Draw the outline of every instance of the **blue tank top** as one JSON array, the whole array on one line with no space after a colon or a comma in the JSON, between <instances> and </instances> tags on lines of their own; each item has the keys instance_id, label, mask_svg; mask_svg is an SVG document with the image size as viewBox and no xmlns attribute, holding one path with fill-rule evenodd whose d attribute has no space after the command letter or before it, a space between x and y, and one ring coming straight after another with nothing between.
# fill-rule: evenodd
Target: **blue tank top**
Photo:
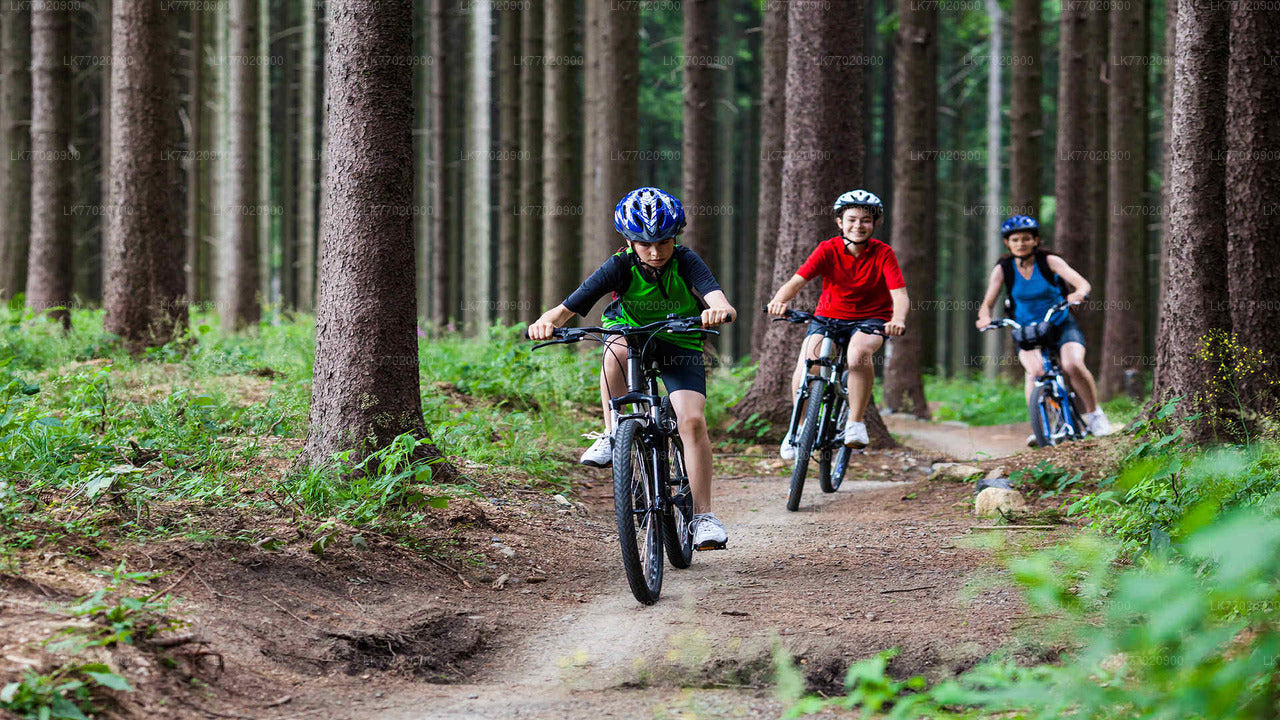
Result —
<instances>
[{"instance_id":1,"label":"blue tank top","mask_svg":"<svg viewBox=\"0 0 1280 720\"><path fill-rule=\"evenodd\" d=\"M1060 289L1043 276L1037 263L1032 265L1032 276L1026 279L1019 271L1015 260L1014 267L1014 280L1011 291L1015 304L1014 320L1022 325L1040 322L1048 309L1064 299ZM1058 313L1053 319L1055 324L1062 322L1070 315L1066 313Z\"/></svg>"}]
</instances>

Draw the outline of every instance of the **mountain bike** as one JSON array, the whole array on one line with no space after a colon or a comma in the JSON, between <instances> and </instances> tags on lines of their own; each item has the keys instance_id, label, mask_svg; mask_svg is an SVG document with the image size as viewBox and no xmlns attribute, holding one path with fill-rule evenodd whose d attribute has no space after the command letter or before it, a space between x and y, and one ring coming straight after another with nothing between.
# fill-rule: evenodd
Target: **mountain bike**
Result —
<instances>
[{"instance_id":1,"label":"mountain bike","mask_svg":"<svg viewBox=\"0 0 1280 720\"><path fill-rule=\"evenodd\" d=\"M847 342L833 340L831 334L847 328L848 322L819 317L810 313L788 309L774 321L798 323L816 322L825 330L816 359L806 359L806 379L798 390L789 424L790 437L794 438L795 456L786 508L791 512L798 509L811 457L815 451L818 455L820 487L824 493L834 493L839 489L845 476L852 449L844 444L841 437L848 413L846 352ZM872 323L854 325L856 331L889 337L880 327ZM814 367L818 368L817 374L811 373Z\"/></svg>"},{"instance_id":2,"label":"mountain bike","mask_svg":"<svg viewBox=\"0 0 1280 720\"><path fill-rule=\"evenodd\" d=\"M614 432L612 468L614 485L615 516L625 573L633 596L646 606L657 602L662 588L664 545L670 564L679 570L691 566L693 549L692 539L693 501L676 416L669 397L658 390L659 366L650 349L661 334L692 334L719 335L718 331L701 328L701 319L670 316L665 320L641 326L558 328L553 335L558 339L534 345L534 349L554 344L571 344L588 338L606 344L606 336L622 336L629 347L626 362L628 393L611 399Z\"/></svg>"},{"instance_id":3,"label":"mountain bike","mask_svg":"<svg viewBox=\"0 0 1280 720\"><path fill-rule=\"evenodd\" d=\"M1058 365L1058 350L1050 347L1057 329L1050 321L1057 313L1066 311L1070 304L1064 300L1048 309L1040 322L1023 326L1010 318L1000 318L980 330L985 331L1005 327L1011 328L1014 340L1022 350L1040 349L1043 373L1036 381L1028 403L1028 409L1033 433L1039 447L1056 445L1064 441L1084 439L1089 433L1084 418L1082 403Z\"/></svg>"}]
</instances>

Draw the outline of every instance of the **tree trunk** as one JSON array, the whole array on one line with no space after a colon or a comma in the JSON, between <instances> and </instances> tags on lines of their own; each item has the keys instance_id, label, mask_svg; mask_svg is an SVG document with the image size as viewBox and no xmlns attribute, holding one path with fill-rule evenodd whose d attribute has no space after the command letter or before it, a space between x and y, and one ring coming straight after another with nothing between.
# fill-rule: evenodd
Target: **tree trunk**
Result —
<instances>
[{"instance_id":1,"label":"tree trunk","mask_svg":"<svg viewBox=\"0 0 1280 720\"><path fill-rule=\"evenodd\" d=\"M1001 84L1000 63L995 60L1003 57L1002 21L1003 15L997 0L985 0L990 29L990 61L988 69L986 175L986 193L984 234L985 265L989 268L995 265L1004 249L1000 237L1001 214L1000 209L1001 103ZM1008 356L1002 349L1005 345L1003 333L989 332L984 334L984 374L989 379L995 379L1001 361Z\"/></svg>"},{"instance_id":2,"label":"tree trunk","mask_svg":"<svg viewBox=\"0 0 1280 720\"><path fill-rule=\"evenodd\" d=\"M519 140L520 114L517 64L520 53L520 24L519 13L514 3L499 5L497 55L499 63L497 70L497 86L499 109L498 148L498 293L497 316L504 325L514 324L518 318L517 308L520 295L519 280L519 228L516 210L520 185Z\"/></svg>"},{"instance_id":3,"label":"tree trunk","mask_svg":"<svg viewBox=\"0 0 1280 720\"><path fill-rule=\"evenodd\" d=\"M467 332L482 334L492 321L491 287L494 277L491 251L493 240L491 233L491 159L490 114L492 47L492 5L481 2L472 4L469 24L470 54L468 65L468 103L465 201L467 205L464 235L468 246L467 258L468 278L463 284L464 296L463 320Z\"/></svg>"},{"instance_id":4,"label":"tree trunk","mask_svg":"<svg viewBox=\"0 0 1280 720\"><path fill-rule=\"evenodd\" d=\"M451 136L449 107L452 100L449 91L451 75L455 72L456 58L451 52L450 18L446 0L431 0L432 23L429 55L434 59L432 82L432 153L434 160L431 170L432 177L431 224L432 247L431 251L432 291L431 309L433 325L443 329L454 315L450 303L450 287L452 282L450 245L450 199L455 194L450 167L457 156L449 152L453 147L449 141Z\"/></svg>"},{"instance_id":5,"label":"tree trunk","mask_svg":"<svg viewBox=\"0 0 1280 720\"><path fill-rule=\"evenodd\" d=\"M757 210L758 236L756 258L757 273L756 290L753 307L739 309L745 313L760 313L778 287L774 283L774 269L780 218L780 198L784 151L786 110L787 4L770 3L765 6L763 22L763 66L761 82L761 94L759 199ZM760 358L766 350L765 341L766 332L772 323L762 319L753 326L750 352L753 358Z\"/></svg>"},{"instance_id":6,"label":"tree trunk","mask_svg":"<svg viewBox=\"0 0 1280 720\"><path fill-rule=\"evenodd\" d=\"M183 210L179 191L179 166L168 149L177 145L176 98L170 76L175 54L171 46L174 30L171 15L155 3L116 0L113 17L112 92L110 195L114 204L129 211L109 213L104 256L104 329L120 336L132 351L161 346L179 336L187 323L186 283L183 268L185 247L174 240L180 237Z\"/></svg>"},{"instance_id":7,"label":"tree trunk","mask_svg":"<svg viewBox=\"0 0 1280 720\"><path fill-rule=\"evenodd\" d=\"M299 92L298 179L297 259L298 309L302 312L314 311L315 294L317 191L317 167L316 128L320 120L316 112L317 102L317 23L315 3L303 1L300 5L302 13L302 24Z\"/></svg>"},{"instance_id":8,"label":"tree trunk","mask_svg":"<svg viewBox=\"0 0 1280 720\"><path fill-rule=\"evenodd\" d=\"M316 467L329 466L333 453L354 448L357 459L383 447L403 433L427 439L421 409L416 321L415 273L412 216L385 209L410 207L413 191L413 75L385 58L408 57L412 51L412 3L408 0L348 0L328 6L326 62L330 93L326 113L330 151L326 158L329 187L323 226L315 359L309 432L298 464Z\"/></svg>"},{"instance_id":9,"label":"tree trunk","mask_svg":"<svg viewBox=\"0 0 1280 720\"><path fill-rule=\"evenodd\" d=\"M1168 248L1171 242L1169 218L1171 175L1171 136L1173 95L1176 84L1176 33L1178 0L1166 0L1165 35L1164 40L1165 44L1163 56L1166 60L1164 68L1164 83L1162 104L1161 183L1159 283L1158 309L1163 310L1169 279L1168 268ZM1162 327L1162 319L1157 317L1156 328Z\"/></svg>"},{"instance_id":10,"label":"tree trunk","mask_svg":"<svg viewBox=\"0 0 1280 720\"><path fill-rule=\"evenodd\" d=\"M1196 441L1208 441L1216 435L1218 409L1225 405L1222 390L1213 383L1216 368L1195 354L1211 330L1230 328L1231 319L1228 307L1228 254L1222 251L1228 242L1226 200L1225 134L1227 114L1229 8L1226 4L1183 2L1178 6L1177 51L1178 83L1175 87L1171 141L1170 229L1173 237L1193 238L1197 241L1172 243L1169 249L1169 272L1178 281L1169 283L1158 342L1154 397L1159 402L1183 395L1176 417L1205 413L1189 429L1188 437Z\"/></svg>"},{"instance_id":11,"label":"tree trunk","mask_svg":"<svg viewBox=\"0 0 1280 720\"><path fill-rule=\"evenodd\" d=\"M224 223L220 254L219 311L224 331L231 332L256 326L260 318L258 275L259 244L257 214L265 209L260 208L258 165L260 161L257 135L258 69L248 60L258 53L258 22L257 3L264 0L233 0L229 10L230 32L230 51L226 59L230 76L228 141L229 186L220 210Z\"/></svg>"},{"instance_id":12,"label":"tree trunk","mask_svg":"<svg viewBox=\"0 0 1280 720\"><path fill-rule=\"evenodd\" d=\"M1088 14L1085 3L1068 3L1063 6L1060 25L1057 148L1055 158L1055 230L1052 245L1072 266L1084 273L1090 268L1092 215L1088 182L1088 76L1090 72L1086 40Z\"/></svg>"},{"instance_id":13,"label":"tree trunk","mask_svg":"<svg viewBox=\"0 0 1280 720\"><path fill-rule=\"evenodd\" d=\"M282 59L281 79L272 104L273 122L277 127L279 180L277 187L278 198L277 203L279 221L277 235L280 248L280 276L281 308L296 312L298 305L297 280L297 160L298 156L297 127L298 84L294 74L300 67L297 34L298 27L294 4L285 2L278 17L280 25L285 29L278 41L282 44L276 54Z\"/></svg>"},{"instance_id":14,"label":"tree trunk","mask_svg":"<svg viewBox=\"0 0 1280 720\"><path fill-rule=\"evenodd\" d=\"M1092 220L1091 232L1090 255L1076 266L1093 285L1092 298L1085 311L1080 314L1081 326L1086 338L1086 345L1096 349L1087 356L1092 362L1096 375L1100 374L1103 361L1103 332L1107 297L1106 293L1107 235L1109 210L1108 203L1108 154L1107 97L1109 14L1104 10L1089 12L1087 51L1089 66L1087 86L1089 135L1086 168L1089 203Z\"/></svg>"},{"instance_id":15,"label":"tree trunk","mask_svg":"<svg viewBox=\"0 0 1280 720\"><path fill-rule=\"evenodd\" d=\"M1126 374L1143 372L1145 285L1144 175L1145 169L1145 64L1133 61L1143 55L1144 21L1143 3L1113 4L1110 17L1108 111L1109 119L1108 187L1109 195L1108 250L1106 284L1107 305L1103 338L1099 395L1101 400L1109 399L1127 387Z\"/></svg>"},{"instance_id":16,"label":"tree trunk","mask_svg":"<svg viewBox=\"0 0 1280 720\"><path fill-rule=\"evenodd\" d=\"M604 204L601 200L604 194L602 186L603 160L601 150L601 116L603 112L601 74L603 39L601 21L606 12L602 11L602 3L584 2L583 7L583 40L582 157L582 215L581 219L582 263L587 272L605 259L616 246L610 243L609 235L602 232L603 220L600 211ZM585 319L586 324L599 325L603 309L597 305Z\"/></svg>"},{"instance_id":17,"label":"tree trunk","mask_svg":"<svg viewBox=\"0 0 1280 720\"><path fill-rule=\"evenodd\" d=\"M886 352L883 403L889 409L927 419L931 416L924 394L922 375L923 340L933 334L931 301L935 296L937 245L931 225L936 212L937 167L936 158L937 137L933 120L937 114L938 6L911 0L899 0L895 95L895 105L902 115L896 126L894 161L895 202L892 208L895 230L892 245L907 282L908 293L916 310L905 334L893 340Z\"/></svg>"},{"instance_id":18,"label":"tree trunk","mask_svg":"<svg viewBox=\"0 0 1280 720\"><path fill-rule=\"evenodd\" d=\"M827 207L838 194L858 185L862 174L865 148L861 146L865 104L862 66L841 66L838 59L862 56L862 3L858 0L838 5L827 3L797 3L789 5L787 50L785 146L781 188L780 225L773 279L775 288L793 275L818 242L833 235L832 214L813 210ZM792 399L790 381L802 335L799 327L786 323L769 323L754 383L735 412L740 418L756 414L780 428L788 420ZM872 404L867 411L866 419L873 446L882 447L894 444ZM795 302L798 307L812 306L818 283L813 283Z\"/></svg>"},{"instance_id":19,"label":"tree trunk","mask_svg":"<svg viewBox=\"0 0 1280 720\"><path fill-rule=\"evenodd\" d=\"M584 237L586 248L595 248L594 255L585 259L583 263L593 268L618 249L623 241L613 225L613 211L621 198L635 187L637 172L639 63L639 5L634 3L620 3L600 13L600 81L597 89L599 100L596 129L598 160L600 168L599 184L595 194L596 206L584 208L584 217L591 234Z\"/></svg>"},{"instance_id":20,"label":"tree trunk","mask_svg":"<svg viewBox=\"0 0 1280 720\"><path fill-rule=\"evenodd\" d=\"M0 220L0 300L25 291L31 221L31 185L32 177L30 156L31 138L31 9L26 3L6 3L0 7L0 144Z\"/></svg>"},{"instance_id":21,"label":"tree trunk","mask_svg":"<svg viewBox=\"0 0 1280 720\"><path fill-rule=\"evenodd\" d=\"M70 45L71 11L53 3L37 4L32 11L32 100L31 153L32 161L30 250L26 291L27 306L61 322L69 331L72 270L72 213L68 209L73 205L72 186L75 164L70 142L73 120L71 67L64 61Z\"/></svg>"},{"instance_id":22,"label":"tree trunk","mask_svg":"<svg viewBox=\"0 0 1280 720\"><path fill-rule=\"evenodd\" d=\"M715 170L718 161L715 101L716 97L716 74L712 64L716 48L717 18L717 3L713 0L685 0L681 6L683 13L683 91L682 190L681 199L685 209L688 223L681 239L682 243L696 252L713 268L717 267L720 254L716 233L717 219L713 213L717 202Z\"/></svg>"},{"instance_id":23,"label":"tree trunk","mask_svg":"<svg viewBox=\"0 0 1280 720\"><path fill-rule=\"evenodd\" d=\"M1014 212L1039 218L1041 194L1040 185L1043 124L1041 105L1042 79L1040 37L1042 30L1040 0L1014 0L1012 14L1012 73L1010 108L1010 200Z\"/></svg>"},{"instance_id":24,"label":"tree trunk","mask_svg":"<svg viewBox=\"0 0 1280 720\"><path fill-rule=\"evenodd\" d=\"M188 139L188 156L186 166L186 222L184 273L186 295L190 303L198 299L198 284L200 245L202 239L200 203L204 187L201 182L201 150L204 140L204 122L202 85L205 60L203 49L204 35L204 9L198 6L190 8L190 54L188 59L189 77L189 93L187 109L190 128Z\"/></svg>"},{"instance_id":25,"label":"tree trunk","mask_svg":"<svg viewBox=\"0 0 1280 720\"><path fill-rule=\"evenodd\" d=\"M548 308L558 305L576 288L580 280L582 261L581 222L574 210L581 210L579 178L575 163L580 101L573 66L574 3L570 0L547 0L545 16L546 64L544 69L543 178L542 207L538 209L543 218L544 253L542 263L542 306Z\"/></svg>"},{"instance_id":26,"label":"tree trunk","mask_svg":"<svg viewBox=\"0 0 1280 720\"><path fill-rule=\"evenodd\" d=\"M1275 363L1280 357L1280 259L1276 238L1280 237L1280 213L1272 198L1280 184L1280 161L1276 154L1280 144L1280 125L1273 105L1280 94L1280 69L1275 52L1280 45L1280 27L1255 4L1239 3L1232 6L1230 26L1230 55L1227 95L1226 143L1230 161L1226 162L1228 262L1231 326L1237 342ZM1245 422L1256 426L1258 416L1276 417L1276 401L1280 393L1262 372L1239 379L1245 411L1257 414Z\"/></svg>"},{"instance_id":27,"label":"tree trunk","mask_svg":"<svg viewBox=\"0 0 1280 720\"><path fill-rule=\"evenodd\" d=\"M520 147L521 155L519 209L519 278L520 296L519 317L520 321L533 321L540 312L538 306L542 296L541 262L543 249L542 217L531 210L542 206L543 68L537 61L543 54L543 12L545 0L532 0L522 14L520 82L521 129Z\"/></svg>"},{"instance_id":28,"label":"tree trunk","mask_svg":"<svg viewBox=\"0 0 1280 720\"><path fill-rule=\"evenodd\" d=\"M280 287L273 261L272 225L271 220L272 214L278 211L272 196L271 170L274 156L272 148L270 87L271 27L269 8L270 0L256 0L258 13L257 58L255 69L258 73L258 98L255 121L257 134L258 172L256 211L254 216L257 223L259 274L259 295L263 302L279 305Z\"/></svg>"}]
</instances>

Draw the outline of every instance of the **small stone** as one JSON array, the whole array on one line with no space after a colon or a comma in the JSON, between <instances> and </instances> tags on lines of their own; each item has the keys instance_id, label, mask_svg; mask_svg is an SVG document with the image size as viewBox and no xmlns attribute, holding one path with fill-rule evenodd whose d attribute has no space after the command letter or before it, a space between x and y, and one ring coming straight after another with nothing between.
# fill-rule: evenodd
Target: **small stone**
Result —
<instances>
[{"instance_id":1,"label":"small stone","mask_svg":"<svg viewBox=\"0 0 1280 720\"><path fill-rule=\"evenodd\" d=\"M990 480L1007 476L1005 467L1001 466L993 469L985 475L985 479Z\"/></svg>"},{"instance_id":2,"label":"small stone","mask_svg":"<svg viewBox=\"0 0 1280 720\"><path fill-rule=\"evenodd\" d=\"M993 517L1000 516L1006 513L1025 510L1027 506L1025 499L1017 490L989 487L980 492L975 500L974 515L980 517Z\"/></svg>"},{"instance_id":3,"label":"small stone","mask_svg":"<svg viewBox=\"0 0 1280 720\"><path fill-rule=\"evenodd\" d=\"M928 477L929 480L938 481L964 482L975 476L983 475L983 471L979 467L958 463L933 463L932 471Z\"/></svg>"}]
</instances>

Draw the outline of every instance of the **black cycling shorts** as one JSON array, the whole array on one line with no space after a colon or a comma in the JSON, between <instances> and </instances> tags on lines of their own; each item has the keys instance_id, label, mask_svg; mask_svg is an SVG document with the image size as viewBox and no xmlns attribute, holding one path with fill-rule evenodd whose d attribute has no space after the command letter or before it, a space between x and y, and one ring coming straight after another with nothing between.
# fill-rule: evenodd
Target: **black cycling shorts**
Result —
<instances>
[{"instance_id":1,"label":"black cycling shorts","mask_svg":"<svg viewBox=\"0 0 1280 720\"><path fill-rule=\"evenodd\" d=\"M821 316L824 320L833 321L838 327L827 335L834 341L847 344L858 325L871 325L882 331L887 321L876 318L857 320L832 319ZM812 320L808 326L805 337L827 333L827 328Z\"/></svg>"},{"instance_id":2,"label":"black cycling shorts","mask_svg":"<svg viewBox=\"0 0 1280 720\"><path fill-rule=\"evenodd\" d=\"M660 377L668 395L679 390L691 390L705 396L706 390L705 364L702 351L678 346L659 340L653 340L650 350L651 356L656 360L660 373ZM626 367L626 349L621 347L618 360Z\"/></svg>"}]
</instances>

